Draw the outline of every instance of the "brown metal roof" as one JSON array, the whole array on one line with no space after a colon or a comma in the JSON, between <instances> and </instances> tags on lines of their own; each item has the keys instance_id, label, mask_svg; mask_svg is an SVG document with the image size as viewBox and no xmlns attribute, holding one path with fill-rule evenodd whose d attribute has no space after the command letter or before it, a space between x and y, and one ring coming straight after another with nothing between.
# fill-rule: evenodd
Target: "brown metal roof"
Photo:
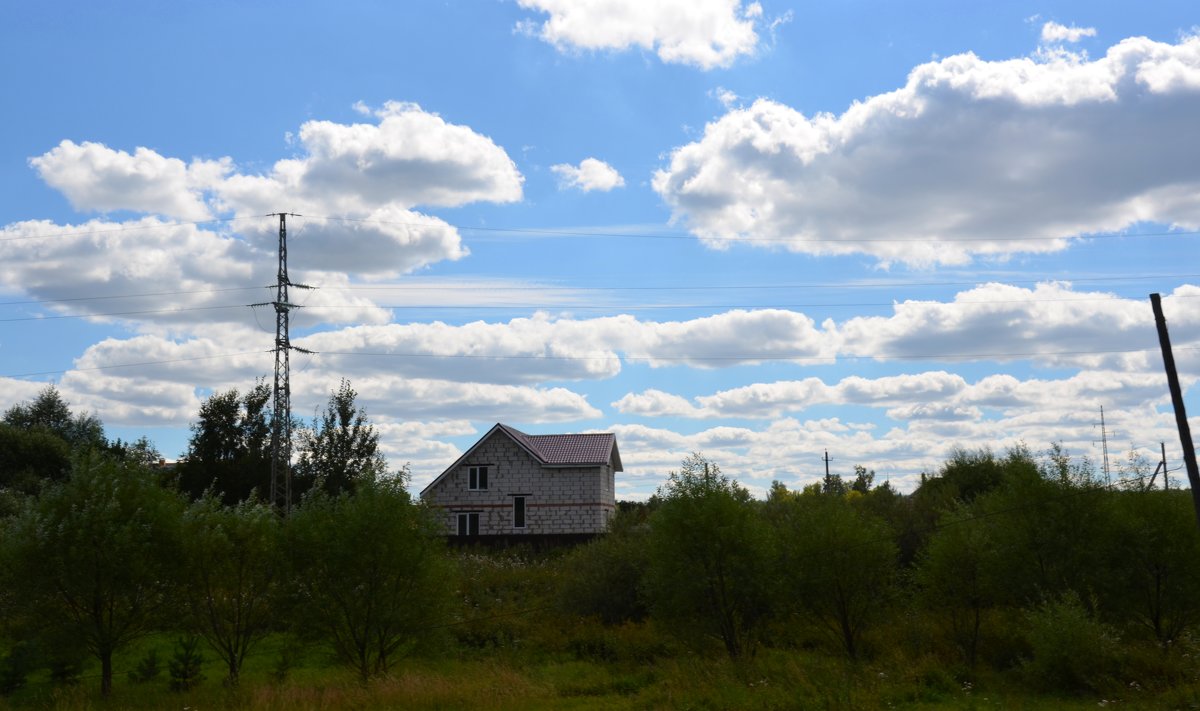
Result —
<instances>
[{"instance_id":1,"label":"brown metal roof","mask_svg":"<svg viewBox=\"0 0 1200 711\"><path fill-rule=\"evenodd\" d=\"M592 465L607 464L612 459L616 471L622 471L619 455L615 450L615 435L611 433L533 435L528 435L507 425L499 424L498 426L533 453L545 464L555 466Z\"/></svg>"},{"instance_id":2,"label":"brown metal roof","mask_svg":"<svg viewBox=\"0 0 1200 711\"><path fill-rule=\"evenodd\" d=\"M530 435L498 422L494 427L421 491L421 496L434 487L484 442L498 430L507 435L547 467L595 466L611 463L614 471L624 471L614 433Z\"/></svg>"}]
</instances>

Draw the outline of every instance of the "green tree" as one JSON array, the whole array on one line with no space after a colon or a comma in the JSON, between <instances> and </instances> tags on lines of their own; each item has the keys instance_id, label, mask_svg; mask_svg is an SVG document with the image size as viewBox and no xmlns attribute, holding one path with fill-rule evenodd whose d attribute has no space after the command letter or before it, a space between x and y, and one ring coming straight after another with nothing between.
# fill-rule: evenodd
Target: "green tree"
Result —
<instances>
[{"instance_id":1,"label":"green tree","mask_svg":"<svg viewBox=\"0 0 1200 711\"><path fill-rule=\"evenodd\" d=\"M698 453L685 458L679 472L671 472L667 482L657 491L661 503L650 519L648 591L653 616L684 636L711 635L722 641L729 656L735 659L754 652L762 626L771 612L771 587L767 530L747 490L722 474L717 466Z\"/></svg>"},{"instance_id":2,"label":"green tree","mask_svg":"<svg viewBox=\"0 0 1200 711\"><path fill-rule=\"evenodd\" d=\"M124 442L119 438L109 444L107 450L111 456L121 462L144 467L156 467L162 458L161 453L147 437L143 436L132 442Z\"/></svg>"},{"instance_id":3,"label":"green tree","mask_svg":"<svg viewBox=\"0 0 1200 711\"><path fill-rule=\"evenodd\" d=\"M299 432L300 457L295 470L297 485L300 491L317 488L330 495L354 491L357 484L384 475L388 464L378 448L379 435L368 422L366 412L355 404L357 394L348 381L343 378L337 391L331 393L325 412L313 421L312 426Z\"/></svg>"},{"instance_id":4,"label":"green tree","mask_svg":"<svg viewBox=\"0 0 1200 711\"><path fill-rule=\"evenodd\" d=\"M141 469L124 467L107 458L91 455L80 458L69 480L49 486L36 501L31 499L11 523L6 543L12 581L19 586L20 603L44 625L43 630L52 637L81 643L101 663L101 691L105 696L112 690L113 652L154 628L167 601L179 554L178 527L181 503L174 493L161 488Z\"/></svg>"},{"instance_id":5,"label":"green tree","mask_svg":"<svg viewBox=\"0 0 1200 711\"><path fill-rule=\"evenodd\" d=\"M271 436L268 407L271 397L270 387L260 382L242 396L236 389L214 394L201 405L197 422L193 424L187 454L177 467L180 490L195 500L211 488L220 493L223 503L230 505L254 497L256 491L260 499L265 496L270 474L271 450Z\"/></svg>"},{"instance_id":6,"label":"green tree","mask_svg":"<svg viewBox=\"0 0 1200 711\"><path fill-rule=\"evenodd\" d=\"M450 595L449 573L441 530L425 508L413 502L399 478L359 482L354 495L344 493L333 498L318 491L309 494L287 521L286 532L292 570L289 585L295 596L294 618L304 631L322 636L346 664L356 670L362 680L385 673L437 623Z\"/></svg>"},{"instance_id":7,"label":"green tree","mask_svg":"<svg viewBox=\"0 0 1200 711\"><path fill-rule=\"evenodd\" d=\"M1106 506L1106 490L1067 456L1053 456L1048 464L1037 465L1026 452L1004 469L1001 485L975 499L977 513L990 519L990 530L996 553L997 578L1003 581L1007 603L1023 607L1034 605L1051 596L1073 590L1086 602L1092 601L1091 593L1107 586L1105 545L1114 527L1111 507Z\"/></svg>"},{"instance_id":8,"label":"green tree","mask_svg":"<svg viewBox=\"0 0 1200 711\"><path fill-rule=\"evenodd\" d=\"M1001 575L994 562L995 547L988 528L989 521L978 519L968 505L960 503L941 517L938 528L919 557L915 576L922 590L922 599L932 610L943 615L949 624L951 637L962 653L968 665L975 667L982 627L989 612L1000 600L1001 581L997 576Z\"/></svg>"},{"instance_id":9,"label":"green tree","mask_svg":"<svg viewBox=\"0 0 1200 711\"><path fill-rule=\"evenodd\" d=\"M1106 606L1125 619L1129 619L1152 633L1157 641L1166 648L1200 621L1200 535L1197 531L1190 497L1186 491L1151 491L1108 493L1111 507L1115 509L1111 534L1105 547L1108 553L1108 584L1101 588Z\"/></svg>"},{"instance_id":10,"label":"green tree","mask_svg":"<svg viewBox=\"0 0 1200 711\"><path fill-rule=\"evenodd\" d=\"M227 669L227 684L236 685L247 653L271 630L272 601L282 568L279 518L272 508L262 503L247 501L225 507L211 493L192 503L182 518L183 563L181 595L187 604L193 627L219 654Z\"/></svg>"},{"instance_id":11,"label":"green tree","mask_svg":"<svg viewBox=\"0 0 1200 711\"><path fill-rule=\"evenodd\" d=\"M875 470L869 470L861 465L855 465L854 469L855 473L855 477L850 486L850 490L864 494L868 494L872 490L875 477Z\"/></svg>"},{"instance_id":12,"label":"green tree","mask_svg":"<svg viewBox=\"0 0 1200 711\"><path fill-rule=\"evenodd\" d=\"M823 495L803 495L789 502L773 517L777 542L776 574L782 585L785 600L792 610L807 616L838 639L849 657L858 658L860 651L862 634L881 614L894 592L897 572L897 547L887 526L843 497Z\"/></svg>"},{"instance_id":13,"label":"green tree","mask_svg":"<svg viewBox=\"0 0 1200 711\"><path fill-rule=\"evenodd\" d=\"M825 495L838 497L846 495L850 489L840 475L836 474L826 474L823 478L821 484L821 492Z\"/></svg>"},{"instance_id":14,"label":"green tree","mask_svg":"<svg viewBox=\"0 0 1200 711\"><path fill-rule=\"evenodd\" d=\"M42 430L27 430L5 424L0 424L0 492L6 489L21 494L34 494L46 483L64 480L69 474L71 463L70 447L66 441L50 432Z\"/></svg>"},{"instance_id":15,"label":"green tree","mask_svg":"<svg viewBox=\"0 0 1200 711\"><path fill-rule=\"evenodd\" d=\"M3 423L21 430L47 432L64 440L74 449L93 447L103 447L106 443L103 426L99 419L88 413L72 413L68 404L53 385L47 385L31 402L12 405L3 416Z\"/></svg>"}]
</instances>

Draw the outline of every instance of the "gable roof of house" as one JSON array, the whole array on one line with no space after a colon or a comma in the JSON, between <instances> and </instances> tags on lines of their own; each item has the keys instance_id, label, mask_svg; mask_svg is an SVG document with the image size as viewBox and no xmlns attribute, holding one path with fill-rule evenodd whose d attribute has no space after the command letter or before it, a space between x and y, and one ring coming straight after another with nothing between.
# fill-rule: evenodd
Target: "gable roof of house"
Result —
<instances>
[{"instance_id":1,"label":"gable roof of house","mask_svg":"<svg viewBox=\"0 0 1200 711\"><path fill-rule=\"evenodd\" d=\"M553 468L587 466L597 466L611 463L615 471L624 471L614 433L530 435L498 422L451 465L422 490L422 495L436 485L493 435L500 433L509 437L543 466Z\"/></svg>"},{"instance_id":2,"label":"gable roof of house","mask_svg":"<svg viewBox=\"0 0 1200 711\"><path fill-rule=\"evenodd\" d=\"M497 426L526 448L543 464L551 466L582 466L608 464L612 459L616 471L622 471L619 455L616 451L615 435L611 433L529 435L507 425L499 424Z\"/></svg>"}]
</instances>

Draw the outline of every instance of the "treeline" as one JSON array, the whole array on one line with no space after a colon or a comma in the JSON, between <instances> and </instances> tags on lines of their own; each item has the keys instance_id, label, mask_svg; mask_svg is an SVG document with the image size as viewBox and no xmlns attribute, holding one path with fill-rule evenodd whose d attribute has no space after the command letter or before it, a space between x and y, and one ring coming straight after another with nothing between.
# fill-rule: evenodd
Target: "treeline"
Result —
<instances>
[{"instance_id":1,"label":"treeline","mask_svg":"<svg viewBox=\"0 0 1200 711\"><path fill-rule=\"evenodd\" d=\"M603 661L630 658L643 665L683 651L749 661L764 650L842 657L855 666L883 658L952 671L961 680L985 671L1018 676L1057 691L1095 690L1135 673L1142 684L1173 683L1190 669L1200 611L1200 539L1187 492L1152 489L1138 471L1114 488L1095 480L1088 461L1074 461L1057 446L1037 455L1022 446L998 455L987 449L958 451L911 494L901 495L861 466L846 481L835 474L798 492L776 482L761 501L701 455L690 456L647 503L622 502L609 534L572 550L547 553L448 549L433 516L404 490L405 471L390 472L350 384L342 383L325 410L299 437L298 476L304 493L286 520L258 497L269 470L265 387L216 394L201 408L184 463L167 469L147 442L108 442L97 419L72 413L53 389L8 411L0 424L0 692L13 692L37 671L65 681L77 676L87 656L98 663L103 694L115 683L114 658L148 633L180 636L179 688L194 682L197 639L220 661L226 684L237 685L246 660L271 635L285 634L330 652L363 681L387 673L405 654L570 654Z\"/></svg>"},{"instance_id":2,"label":"treeline","mask_svg":"<svg viewBox=\"0 0 1200 711\"><path fill-rule=\"evenodd\" d=\"M325 644L364 678L387 671L406 645L439 616L448 599L449 571L441 540L428 515L405 491L406 471L388 472L374 432L344 381L321 417L301 433L296 478L304 498L286 521L260 497L269 469L266 387L215 394L201 409L185 461L173 468L161 466L158 453L143 439L131 445L105 440L102 425L92 416L72 413L54 388L7 411L0 426L0 635L11 643L0 647L0 691L13 692L34 670L49 667L55 678L77 677L87 655L99 663L102 694L112 691L114 655L139 637L164 630L204 638L223 664L228 684L236 684L245 658L267 634L286 631Z\"/></svg>"},{"instance_id":3,"label":"treeline","mask_svg":"<svg viewBox=\"0 0 1200 711\"><path fill-rule=\"evenodd\" d=\"M835 476L796 492L776 481L765 501L758 500L698 454L685 461L633 522L628 516L611 535L577 552L567 578L566 599L580 613L593 614L610 624L649 618L698 645L709 639L719 640L730 657L748 657L762 645L833 648L851 659L903 652L915 658L932 655L967 675L979 667L1020 670L1024 676L1057 691L1094 690L1130 668L1153 676L1195 651L1192 636L1200 617L1200 540L1189 492L1152 489L1138 471L1115 488L1095 480L1089 461L1073 461L1057 445L1038 457L1022 446L998 456L989 450L959 451L911 495L900 496L887 485L874 486L874 473L858 467L851 483Z\"/></svg>"}]
</instances>

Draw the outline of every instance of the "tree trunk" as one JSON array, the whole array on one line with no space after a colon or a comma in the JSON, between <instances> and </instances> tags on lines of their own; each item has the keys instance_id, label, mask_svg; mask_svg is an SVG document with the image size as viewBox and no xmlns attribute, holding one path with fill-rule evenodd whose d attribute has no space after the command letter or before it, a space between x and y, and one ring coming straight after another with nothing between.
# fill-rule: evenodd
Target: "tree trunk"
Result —
<instances>
[{"instance_id":1,"label":"tree trunk","mask_svg":"<svg viewBox=\"0 0 1200 711\"><path fill-rule=\"evenodd\" d=\"M100 658L102 670L101 675L101 695L106 698L111 694L113 677L112 654L112 650L105 650L100 653Z\"/></svg>"}]
</instances>

